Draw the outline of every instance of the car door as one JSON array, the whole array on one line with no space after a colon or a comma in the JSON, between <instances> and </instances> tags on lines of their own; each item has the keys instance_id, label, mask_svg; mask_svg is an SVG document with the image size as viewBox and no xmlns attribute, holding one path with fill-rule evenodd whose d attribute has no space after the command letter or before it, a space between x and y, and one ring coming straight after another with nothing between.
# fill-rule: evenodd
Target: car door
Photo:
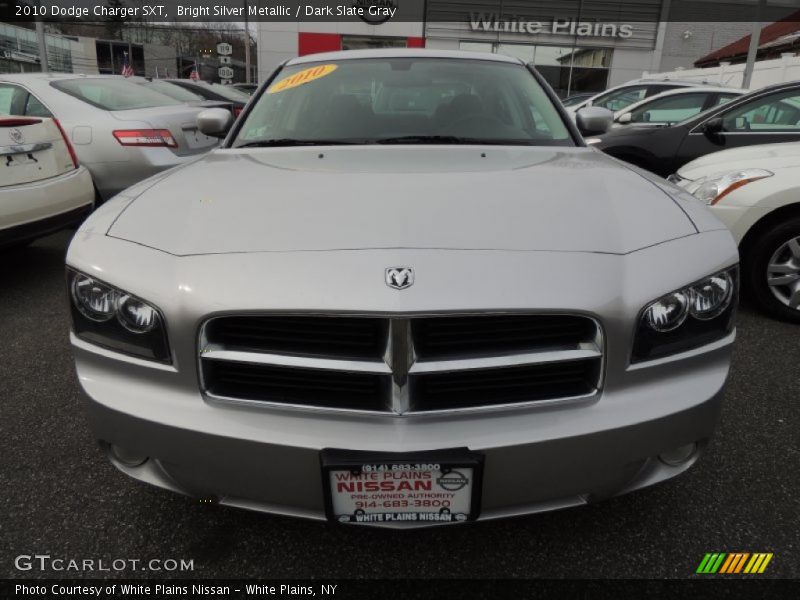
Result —
<instances>
[{"instance_id":1,"label":"car door","mask_svg":"<svg viewBox=\"0 0 800 600\"><path fill-rule=\"evenodd\" d=\"M762 95L718 112L692 127L678 150L676 161L681 166L701 156L724 149L753 145L789 141L800 141L800 88L789 88ZM719 131L707 132L708 124L718 118Z\"/></svg>"}]
</instances>

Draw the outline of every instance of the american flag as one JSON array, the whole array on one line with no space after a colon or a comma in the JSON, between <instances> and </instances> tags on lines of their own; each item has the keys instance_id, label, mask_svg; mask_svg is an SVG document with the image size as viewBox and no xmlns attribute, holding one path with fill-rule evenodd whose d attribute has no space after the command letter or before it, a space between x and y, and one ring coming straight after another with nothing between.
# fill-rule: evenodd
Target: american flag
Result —
<instances>
[{"instance_id":1,"label":"american flag","mask_svg":"<svg viewBox=\"0 0 800 600\"><path fill-rule=\"evenodd\" d=\"M134 72L131 66L129 61L128 54L124 52L124 60L121 72L121 75L127 78L133 76Z\"/></svg>"},{"instance_id":2,"label":"american flag","mask_svg":"<svg viewBox=\"0 0 800 600\"><path fill-rule=\"evenodd\" d=\"M197 65L195 65L190 74L190 79L196 81L200 79L200 77Z\"/></svg>"}]
</instances>

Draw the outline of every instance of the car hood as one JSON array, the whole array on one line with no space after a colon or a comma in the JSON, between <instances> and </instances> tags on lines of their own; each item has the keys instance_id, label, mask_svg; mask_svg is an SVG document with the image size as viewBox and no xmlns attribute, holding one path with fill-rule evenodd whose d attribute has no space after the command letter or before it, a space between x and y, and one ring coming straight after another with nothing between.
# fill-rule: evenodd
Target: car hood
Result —
<instances>
[{"instance_id":1,"label":"car hood","mask_svg":"<svg viewBox=\"0 0 800 600\"><path fill-rule=\"evenodd\" d=\"M763 168L772 171L800 166L800 143L779 143L744 147L720 151L699 158L682 167L678 172L682 178L692 180L707 176L749 168Z\"/></svg>"},{"instance_id":2,"label":"car hood","mask_svg":"<svg viewBox=\"0 0 800 600\"><path fill-rule=\"evenodd\" d=\"M134 196L109 229L108 235L179 255L246 252L348 250L400 248L572 251L581 252L625 253L697 232L691 220L665 190L599 152L586 148L440 146L338 146L214 151L206 157L123 193Z\"/></svg>"}]
</instances>

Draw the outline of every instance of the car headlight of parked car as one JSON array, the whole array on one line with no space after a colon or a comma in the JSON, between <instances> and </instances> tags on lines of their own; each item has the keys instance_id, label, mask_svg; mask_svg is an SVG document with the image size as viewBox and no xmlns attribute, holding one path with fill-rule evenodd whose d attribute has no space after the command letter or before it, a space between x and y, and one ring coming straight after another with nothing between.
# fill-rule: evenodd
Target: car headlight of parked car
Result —
<instances>
[{"instance_id":1,"label":"car headlight of parked car","mask_svg":"<svg viewBox=\"0 0 800 600\"><path fill-rule=\"evenodd\" d=\"M714 274L702 280L663 296L648 304L643 311L638 326L633 351L632 362L640 362L681 352L705 345L724 337L732 331L738 292L738 266Z\"/></svg>"},{"instance_id":2,"label":"car headlight of parked car","mask_svg":"<svg viewBox=\"0 0 800 600\"><path fill-rule=\"evenodd\" d=\"M130 355L166 363L172 362L166 334L164 317L156 307L137 297L80 272L68 270L68 284L74 332L80 338L95 344Z\"/></svg>"},{"instance_id":3,"label":"car headlight of parked car","mask_svg":"<svg viewBox=\"0 0 800 600\"><path fill-rule=\"evenodd\" d=\"M772 176L774 174L768 170L757 168L734 171L710 176L698 179L687 186L686 190L700 200L709 205L714 205L731 192L740 187L757 180Z\"/></svg>"}]
</instances>

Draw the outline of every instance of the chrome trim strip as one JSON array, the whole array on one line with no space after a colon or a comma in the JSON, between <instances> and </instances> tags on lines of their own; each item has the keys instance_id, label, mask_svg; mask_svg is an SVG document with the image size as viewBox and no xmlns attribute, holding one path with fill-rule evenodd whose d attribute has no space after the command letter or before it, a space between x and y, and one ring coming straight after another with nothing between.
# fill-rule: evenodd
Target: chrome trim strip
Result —
<instances>
[{"instance_id":1,"label":"chrome trim strip","mask_svg":"<svg viewBox=\"0 0 800 600\"><path fill-rule=\"evenodd\" d=\"M379 411L372 411L356 409L349 409L311 405L290 404L270 401L243 399L217 395L206 391L202 394L208 402L222 406L231 406L254 407L281 411L288 410L294 412L305 412L317 414L327 414L345 416L361 416L397 418L427 418L489 413L490 412L520 410L543 407L558 406L592 402L598 398L600 393L598 388L585 395L493 405L487 405L425 411L417 411L411 410L403 413L399 413L391 410Z\"/></svg>"},{"instance_id":2,"label":"chrome trim strip","mask_svg":"<svg viewBox=\"0 0 800 600\"><path fill-rule=\"evenodd\" d=\"M20 145L4 146L0 147L0 156L16 155L23 154L29 154L49 149L53 146L48 142L44 142L42 143L24 144Z\"/></svg>"},{"instance_id":3,"label":"chrome trim strip","mask_svg":"<svg viewBox=\"0 0 800 600\"><path fill-rule=\"evenodd\" d=\"M310 369L383 374L387 375L393 373L387 363L376 361L365 361L330 359L289 355L260 353L219 349L215 345L210 345L200 353L201 358L215 360L254 364L270 365Z\"/></svg>"},{"instance_id":4,"label":"chrome trim strip","mask_svg":"<svg viewBox=\"0 0 800 600\"><path fill-rule=\"evenodd\" d=\"M488 369L571 361L601 357L601 352L597 349L581 348L583 349L559 350L554 350L521 354L465 359L445 360L415 363L409 371L412 375L429 373L462 371L480 369Z\"/></svg>"}]
</instances>

